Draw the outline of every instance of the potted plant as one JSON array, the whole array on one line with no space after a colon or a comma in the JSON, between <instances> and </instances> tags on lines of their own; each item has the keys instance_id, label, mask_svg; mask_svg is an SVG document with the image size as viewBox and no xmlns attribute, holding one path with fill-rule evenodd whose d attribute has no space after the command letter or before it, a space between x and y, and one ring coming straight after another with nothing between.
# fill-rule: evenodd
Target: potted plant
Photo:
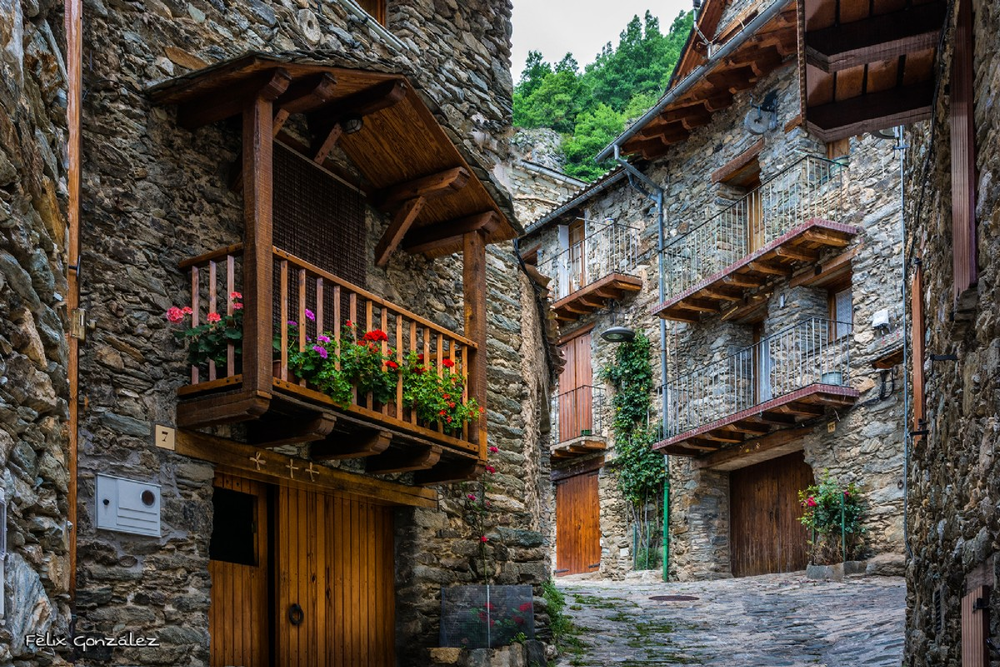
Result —
<instances>
[{"instance_id":1,"label":"potted plant","mask_svg":"<svg viewBox=\"0 0 1000 667\"><path fill-rule=\"evenodd\" d=\"M811 531L812 537L810 541L811 560L814 565L827 565L859 558L864 550L864 536L866 531L862 523L864 515L864 506L857 488L854 484L842 486L826 474L820 483L799 491L799 500L804 513L799 521Z\"/></svg>"},{"instance_id":2,"label":"potted plant","mask_svg":"<svg viewBox=\"0 0 1000 667\"><path fill-rule=\"evenodd\" d=\"M429 425L441 424L445 431L452 432L459 430L466 424L480 417L484 411L474 398L462 399L465 386L461 371L453 360L445 358L442 362L443 369L440 374L425 364L423 355L411 351L406 357L402 371L403 375L403 395L404 403L416 411L419 420Z\"/></svg>"},{"instance_id":3,"label":"potted plant","mask_svg":"<svg viewBox=\"0 0 1000 667\"><path fill-rule=\"evenodd\" d=\"M217 312L208 312L204 323L194 326L191 322L194 310L190 307L170 307L165 315L169 323L177 325L185 324L184 328L174 331L174 335L184 346L187 352L189 362L192 366L205 367L211 360L218 367L225 368L228 361L229 346L233 345L235 357L238 361L242 354L242 333L243 306L241 293L233 291L229 296L233 313L222 316Z\"/></svg>"}]
</instances>

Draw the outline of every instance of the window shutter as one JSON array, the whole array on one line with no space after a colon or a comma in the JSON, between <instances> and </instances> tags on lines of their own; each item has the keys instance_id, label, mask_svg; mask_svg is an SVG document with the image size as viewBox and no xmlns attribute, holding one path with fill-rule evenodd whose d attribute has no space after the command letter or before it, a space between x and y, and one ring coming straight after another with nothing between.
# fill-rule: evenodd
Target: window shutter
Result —
<instances>
[{"instance_id":1,"label":"window shutter","mask_svg":"<svg viewBox=\"0 0 1000 667\"><path fill-rule=\"evenodd\" d=\"M919 263L914 268L911 284L910 296L911 300L911 344L912 356L913 420L914 430L920 430L925 416L924 411L924 342L925 336L923 310L923 302L922 267Z\"/></svg>"},{"instance_id":2,"label":"window shutter","mask_svg":"<svg viewBox=\"0 0 1000 667\"><path fill-rule=\"evenodd\" d=\"M973 18L971 0L959 0L959 12L955 36L951 75L951 107L950 112L953 239L954 291L955 300L964 292L976 284L978 279L976 230L975 221L975 169L973 35L972 24Z\"/></svg>"}]
</instances>

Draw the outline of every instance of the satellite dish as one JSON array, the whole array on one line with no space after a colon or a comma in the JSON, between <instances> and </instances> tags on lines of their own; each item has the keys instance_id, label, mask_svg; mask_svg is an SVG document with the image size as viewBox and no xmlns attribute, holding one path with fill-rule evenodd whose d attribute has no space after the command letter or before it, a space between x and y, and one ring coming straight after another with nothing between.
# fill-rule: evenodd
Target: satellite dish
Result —
<instances>
[{"instance_id":1,"label":"satellite dish","mask_svg":"<svg viewBox=\"0 0 1000 667\"><path fill-rule=\"evenodd\" d=\"M754 105L745 118L744 122L744 126L746 130L755 135L760 135L777 128L777 92L771 91L765 97L761 105Z\"/></svg>"}]
</instances>

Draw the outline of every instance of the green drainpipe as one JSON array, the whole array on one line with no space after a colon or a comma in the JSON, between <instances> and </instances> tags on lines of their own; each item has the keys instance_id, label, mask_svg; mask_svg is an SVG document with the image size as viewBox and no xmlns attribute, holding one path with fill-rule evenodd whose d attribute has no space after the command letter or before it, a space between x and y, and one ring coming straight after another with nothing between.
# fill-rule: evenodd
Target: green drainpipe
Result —
<instances>
[{"instance_id":1,"label":"green drainpipe","mask_svg":"<svg viewBox=\"0 0 1000 667\"><path fill-rule=\"evenodd\" d=\"M669 574L669 506L670 482L669 475L668 456L664 455L665 476L663 494L663 516L662 525L663 539L662 578L664 582L668 582Z\"/></svg>"}]
</instances>

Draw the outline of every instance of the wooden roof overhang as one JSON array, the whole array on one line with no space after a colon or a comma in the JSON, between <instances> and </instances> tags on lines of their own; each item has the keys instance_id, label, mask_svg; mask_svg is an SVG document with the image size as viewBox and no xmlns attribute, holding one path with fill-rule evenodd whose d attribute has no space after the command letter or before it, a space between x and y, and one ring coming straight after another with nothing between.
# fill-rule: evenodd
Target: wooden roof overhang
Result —
<instances>
[{"instance_id":1,"label":"wooden roof overhang","mask_svg":"<svg viewBox=\"0 0 1000 667\"><path fill-rule=\"evenodd\" d=\"M810 132L827 142L929 118L933 96L937 47L945 20L947 3L942 0L798 0L803 17L804 48L799 60L803 117Z\"/></svg>"},{"instance_id":2,"label":"wooden roof overhang","mask_svg":"<svg viewBox=\"0 0 1000 667\"><path fill-rule=\"evenodd\" d=\"M686 140L693 129L709 124L712 114L733 104L735 94L754 87L761 79L785 64L797 53L797 9L793 2L748 37L730 54L699 75L699 79L681 96L664 107L656 117L650 119L620 146L622 154L638 154L647 160L662 156L669 146ZM707 48L699 39L697 32L693 32L672 79L671 88L676 87L687 76L695 76L694 70L710 61ZM713 43L716 50L739 35L745 24L757 17L758 9L753 6L719 32ZM709 35L721 16L722 2L707 3L697 24L704 34Z\"/></svg>"},{"instance_id":3,"label":"wooden roof overhang","mask_svg":"<svg viewBox=\"0 0 1000 667\"><path fill-rule=\"evenodd\" d=\"M844 248L860 230L856 227L819 219L810 219L735 263L700 281L688 289L656 306L652 312L665 319L693 323L698 322L704 314L722 314L724 319L738 319L742 312L758 306L751 294L774 280L790 278L798 267L817 262L825 251L835 248Z\"/></svg>"},{"instance_id":4,"label":"wooden roof overhang","mask_svg":"<svg viewBox=\"0 0 1000 667\"><path fill-rule=\"evenodd\" d=\"M777 429L794 427L802 422L822 417L828 408L843 408L853 405L860 396L858 390L846 386L815 383L780 397L775 398L753 407L743 410L653 444L653 449L666 454L695 457L722 451L726 449L744 447L746 443L768 435Z\"/></svg>"},{"instance_id":5,"label":"wooden roof overhang","mask_svg":"<svg viewBox=\"0 0 1000 667\"><path fill-rule=\"evenodd\" d=\"M154 103L178 106L178 122L189 130L242 114L258 96L270 97L273 110L273 134L277 137L290 115L305 114L311 136L310 156L321 165L336 145L340 147L367 184L371 203L394 217L376 252L376 263L383 266L396 248L435 257L461 252L464 233L481 230L488 244L513 239L519 231L500 207L406 77L399 74L287 60L275 55L254 53L159 84L149 91ZM343 131L342 122L355 115L364 119L361 130L349 135Z\"/></svg>"},{"instance_id":6,"label":"wooden roof overhang","mask_svg":"<svg viewBox=\"0 0 1000 667\"><path fill-rule=\"evenodd\" d=\"M607 451L607 442L603 437L597 436L581 436L576 438L555 444L550 449L551 458L555 461L567 460L602 452Z\"/></svg>"},{"instance_id":7,"label":"wooden roof overhang","mask_svg":"<svg viewBox=\"0 0 1000 667\"><path fill-rule=\"evenodd\" d=\"M585 315L604 308L610 301L620 301L628 294L639 292L642 288L642 279L637 276L618 273L611 273L559 300L552 304L552 311L560 322L576 321Z\"/></svg>"}]
</instances>

